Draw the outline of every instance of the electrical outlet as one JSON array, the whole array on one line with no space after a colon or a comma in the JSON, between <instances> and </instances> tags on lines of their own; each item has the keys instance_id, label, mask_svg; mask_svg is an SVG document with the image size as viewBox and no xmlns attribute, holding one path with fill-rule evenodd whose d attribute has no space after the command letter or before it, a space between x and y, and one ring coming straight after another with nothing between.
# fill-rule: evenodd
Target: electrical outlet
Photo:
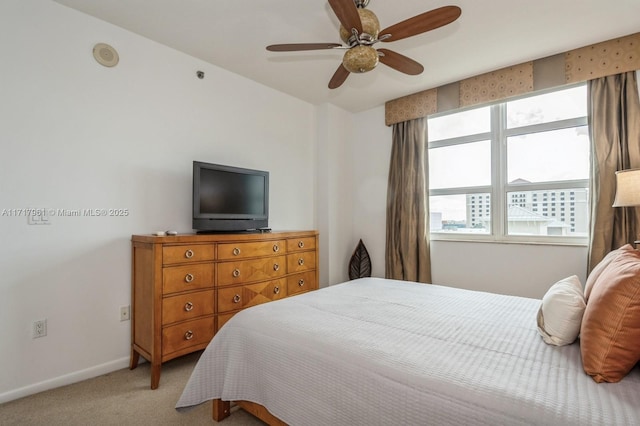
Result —
<instances>
[{"instance_id":1,"label":"electrical outlet","mask_svg":"<svg viewBox=\"0 0 640 426\"><path fill-rule=\"evenodd\" d=\"M32 338L38 338L43 337L47 335L47 321L48 320L44 319L42 320L34 321L33 324L33 329Z\"/></svg>"},{"instance_id":2,"label":"electrical outlet","mask_svg":"<svg viewBox=\"0 0 640 426\"><path fill-rule=\"evenodd\" d=\"M130 320L130 306L128 305L126 306L124 306L120 307L120 321L126 321Z\"/></svg>"}]
</instances>

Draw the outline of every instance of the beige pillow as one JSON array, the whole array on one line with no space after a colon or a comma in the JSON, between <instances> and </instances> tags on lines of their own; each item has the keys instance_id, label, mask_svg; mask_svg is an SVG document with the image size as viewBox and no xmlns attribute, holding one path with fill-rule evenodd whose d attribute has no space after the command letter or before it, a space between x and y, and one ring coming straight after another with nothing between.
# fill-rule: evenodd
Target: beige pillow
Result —
<instances>
[{"instance_id":1,"label":"beige pillow","mask_svg":"<svg viewBox=\"0 0 640 426\"><path fill-rule=\"evenodd\" d=\"M548 344L560 346L573 343L576 339L580 331L582 320L586 305L583 294L582 286L577 276L574 275L559 281L550 287L544 296L538 312L537 320L538 330L544 341Z\"/></svg>"},{"instance_id":2,"label":"beige pillow","mask_svg":"<svg viewBox=\"0 0 640 426\"><path fill-rule=\"evenodd\" d=\"M584 370L597 382L619 382L640 360L640 252L633 250L625 250L612 260L602 271L593 285L582 322L580 337L581 351Z\"/></svg>"},{"instance_id":3,"label":"beige pillow","mask_svg":"<svg viewBox=\"0 0 640 426\"><path fill-rule=\"evenodd\" d=\"M584 293L585 301L589 302L588 301L593 286L600 275L604 270L611 262L615 258L622 253L633 251L635 250L629 243L619 248L608 253L592 270L587 278L585 284Z\"/></svg>"}]
</instances>

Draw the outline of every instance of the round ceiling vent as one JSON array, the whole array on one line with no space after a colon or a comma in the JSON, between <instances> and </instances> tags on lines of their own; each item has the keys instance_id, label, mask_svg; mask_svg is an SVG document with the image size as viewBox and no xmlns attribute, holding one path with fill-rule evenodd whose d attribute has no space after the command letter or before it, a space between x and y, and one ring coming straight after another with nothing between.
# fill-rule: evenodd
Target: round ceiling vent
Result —
<instances>
[{"instance_id":1,"label":"round ceiling vent","mask_svg":"<svg viewBox=\"0 0 640 426\"><path fill-rule=\"evenodd\" d=\"M117 52L112 46L103 43L99 43L94 46L93 51L93 55L97 62L104 66L108 67L112 67L116 65L119 61L119 57Z\"/></svg>"}]
</instances>

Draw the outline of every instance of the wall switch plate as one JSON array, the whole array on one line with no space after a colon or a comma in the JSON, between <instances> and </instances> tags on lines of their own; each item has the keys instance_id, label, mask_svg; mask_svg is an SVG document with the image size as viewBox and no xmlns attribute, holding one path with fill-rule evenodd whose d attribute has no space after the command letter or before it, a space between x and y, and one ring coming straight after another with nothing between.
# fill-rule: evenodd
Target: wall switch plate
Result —
<instances>
[{"instance_id":1,"label":"wall switch plate","mask_svg":"<svg viewBox=\"0 0 640 426\"><path fill-rule=\"evenodd\" d=\"M33 324L32 334L32 338L38 338L43 337L47 335L47 321L48 320L44 319L42 320L34 321Z\"/></svg>"},{"instance_id":2,"label":"wall switch plate","mask_svg":"<svg viewBox=\"0 0 640 426\"><path fill-rule=\"evenodd\" d=\"M130 320L130 306L128 305L126 306L122 306L120 309L120 321L126 321Z\"/></svg>"}]
</instances>

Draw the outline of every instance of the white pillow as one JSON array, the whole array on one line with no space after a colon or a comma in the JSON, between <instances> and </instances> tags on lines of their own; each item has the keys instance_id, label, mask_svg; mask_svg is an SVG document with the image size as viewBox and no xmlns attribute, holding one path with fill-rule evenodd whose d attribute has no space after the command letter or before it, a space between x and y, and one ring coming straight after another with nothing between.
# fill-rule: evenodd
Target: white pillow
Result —
<instances>
[{"instance_id":1,"label":"white pillow","mask_svg":"<svg viewBox=\"0 0 640 426\"><path fill-rule=\"evenodd\" d=\"M552 286L544 296L537 317L538 330L544 341L548 344L560 346L573 343L579 335L582 320L586 307L582 286L577 276L574 275L559 281Z\"/></svg>"}]
</instances>

